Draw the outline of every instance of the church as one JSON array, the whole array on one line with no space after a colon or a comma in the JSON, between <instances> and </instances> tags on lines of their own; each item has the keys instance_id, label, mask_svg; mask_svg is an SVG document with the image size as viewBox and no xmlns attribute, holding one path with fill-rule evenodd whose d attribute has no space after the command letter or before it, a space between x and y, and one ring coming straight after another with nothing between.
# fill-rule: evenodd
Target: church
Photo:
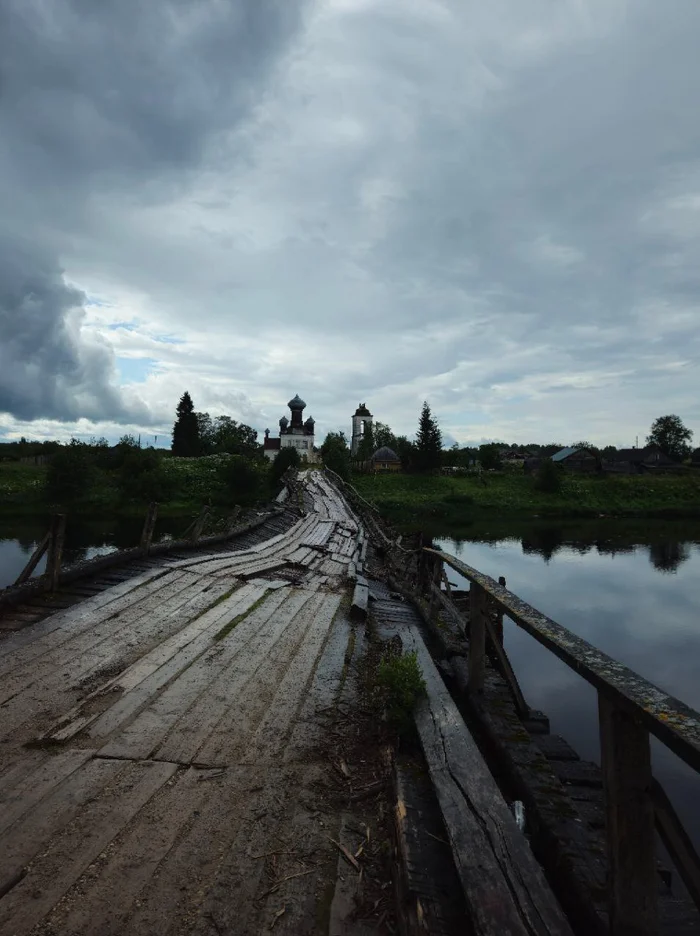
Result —
<instances>
[{"instance_id":1,"label":"church","mask_svg":"<svg viewBox=\"0 0 700 936\"><path fill-rule=\"evenodd\" d=\"M287 403L291 414L291 420L284 416L279 420L279 438L271 438L269 429L265 429L263 448L264 454L268 459L273 460L282 448L292 447L297 449L300 457L306 456L309 461L313 461L315 457L313 452L314 446L315 424L312 416L303 421L303 411L307 404L296 394L294 398Z\"/></svg>"}]
</instances>

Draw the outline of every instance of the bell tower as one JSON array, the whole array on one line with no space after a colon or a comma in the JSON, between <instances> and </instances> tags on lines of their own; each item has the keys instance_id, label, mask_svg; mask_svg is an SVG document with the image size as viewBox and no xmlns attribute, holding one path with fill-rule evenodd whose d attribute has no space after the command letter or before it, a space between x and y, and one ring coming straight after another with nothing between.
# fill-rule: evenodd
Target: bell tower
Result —
<instances>
[{"instance_id":1,"label":"bell tower","mask_svg":"<svg viewBox=\"0 0 700 936\"><path fill-rule=\"evenodd\" d=\"M366 424L372 425L373 421L373 417L365 403L361 403L352 418L351 455L356 455L358 451L364 435Z\"/></svg>"}]
</instances>

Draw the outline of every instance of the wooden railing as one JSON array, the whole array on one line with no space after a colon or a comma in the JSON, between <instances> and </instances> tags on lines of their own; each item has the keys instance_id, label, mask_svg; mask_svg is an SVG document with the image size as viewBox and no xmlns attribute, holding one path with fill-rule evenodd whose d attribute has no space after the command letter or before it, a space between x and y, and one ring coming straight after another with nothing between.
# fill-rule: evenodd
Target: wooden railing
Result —
<instances>
[{"instance_id":1,"label":"wooden railing","mask_svg":"<svg viewBox=\"0 0 700 936\"><path fill-rule=\"evenodd\" d=\"M439 549L424 548L419 563L415 592L459 615L449 597L440 587L445 564L469 581L469 690L477 697L483 692L488 638L502 668L511 671L509 681L518 709L528 709L512 670L495 631L489 608L495 607L597 689L603 783L605 792L609 874L610 930L613 936L632 933L647 936L658 933L655 834L656 828L696 906L700 909L700 858L669 800L651 772L650 734L654 736L696 771L700 771L700 714L520 599L500 583Z\"/></svg>"},{"instance_id":2,"label":"wooden railing","mask_svg":"<svg viewBox=\"0 0 700 936\"><path fill-rule=\"evenodd\" d=\"M67 519L65 514L56 514L52 519L50 529L39 543L14 584L0 591L0 607L12 607L34 593L54 592L60 585L105 568L125 563L153 553L161 554L195 545L203 546L216 544L264 523L268 516L237 527L237 523L241 510L238 506L234 508L224 532L203 536L205 524L210 512L209 506L204 506L196 517L179 538L153 544L153 538L159 505L154 502L148 506L139 544L132 548L120 549L76 564L66 568L63 563L64 545ZM43 556L47 553L46 569L42 575L32 577Z\"/></svg>"}]
</instances>

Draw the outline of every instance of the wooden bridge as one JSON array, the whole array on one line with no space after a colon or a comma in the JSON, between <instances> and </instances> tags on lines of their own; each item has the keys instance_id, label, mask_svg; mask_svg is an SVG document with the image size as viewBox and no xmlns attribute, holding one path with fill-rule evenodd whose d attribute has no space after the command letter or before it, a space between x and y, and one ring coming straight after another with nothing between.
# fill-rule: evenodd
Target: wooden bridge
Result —
<instances>
[{"instance_id":1,"label":"wooden bridge","mask_svg":"<svg viewBox=\"0 0 700 936\"><path fill-rule=\"evenodd\" d=\"M647 745L650 731L697 768L699 717L571 635L474 570L428 548L404 550L349 487L317 470L289 481L287 502L215 543L128 556L127 579L113 565L62 579L50 596L71 588L69 607L8 604L5 616L13 628L0 643L0 934L122 934L393 933L555 934L699 933L695 908L667 885L669 869L658 865L653 829L654 816L690 895L697 898L697 857L667 801L651 780ZM495 629L503 611L576 669L602 693L603 775L546 732L546 718L528 710ZM419 744L392 742L367 700L372 665L398 643L419 660L428 691L414 713ZM445 584L443 561L472 582L468 599ZM576 800L577 777L587 777L589 799ZM610 837L600 832L605 791Z\"/></svg>"}]
</instances>

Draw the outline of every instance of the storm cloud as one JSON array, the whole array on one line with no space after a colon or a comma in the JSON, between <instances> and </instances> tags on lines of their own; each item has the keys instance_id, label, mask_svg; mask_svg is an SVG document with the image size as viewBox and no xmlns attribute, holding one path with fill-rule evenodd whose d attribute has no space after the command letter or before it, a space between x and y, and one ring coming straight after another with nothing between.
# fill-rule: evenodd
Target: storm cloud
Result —
<instances>
[{"instance_id":1,"label":"storm cloud","mask_svg":"<svg viewBox=\"0 0 700 936\"><path fill-rule=\"evenodd\" d=\"M343 426L360 399L398 431L413 431L422 399L427 396L451 437L632 443L662 411L675 412L700 431L700 407L693 378L700 356L700 127L695 114L700 79L695 43L700 30L700 8L694 0L677 0L671 13L653 0L597 0L458 2L454 0L259 0L255 3L103 2L11 0L1 6L2 120L0 171L4 237L12 243L3 265L1 337L14 366L0 377L0 407L13 414L18 432L33 418L131 421L138 426L162 427L186 385L200 408L227 411L264 429L297 390L308 402L321 430ZM116 380L132 361L149 362L145 377ZM45 385L34 382L39 358L48 368ZM35 350L22 371L19 348Z\"/></svg>"}]
</instances>

